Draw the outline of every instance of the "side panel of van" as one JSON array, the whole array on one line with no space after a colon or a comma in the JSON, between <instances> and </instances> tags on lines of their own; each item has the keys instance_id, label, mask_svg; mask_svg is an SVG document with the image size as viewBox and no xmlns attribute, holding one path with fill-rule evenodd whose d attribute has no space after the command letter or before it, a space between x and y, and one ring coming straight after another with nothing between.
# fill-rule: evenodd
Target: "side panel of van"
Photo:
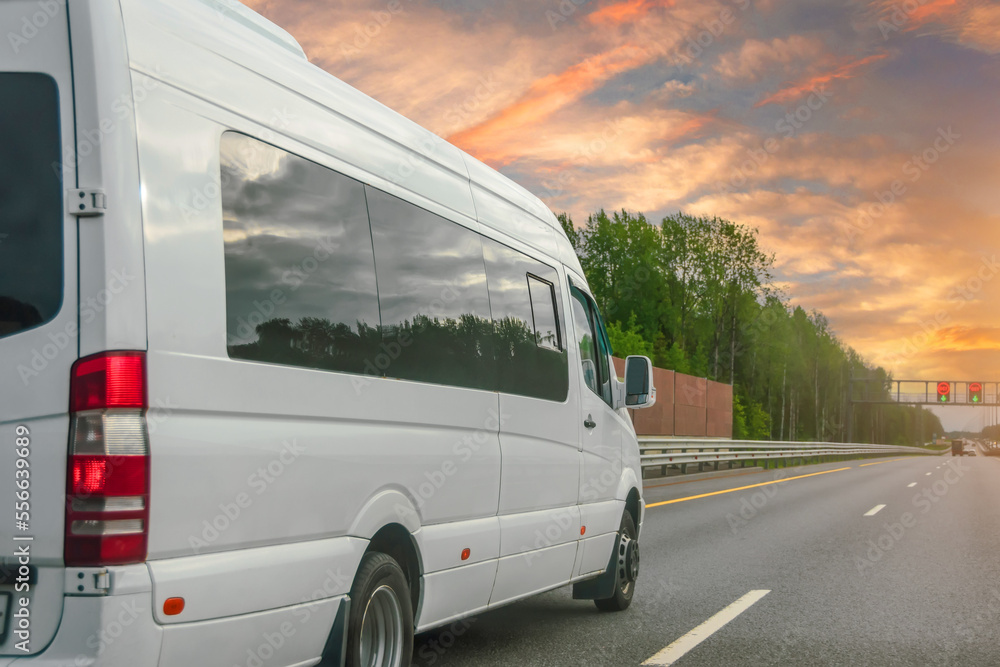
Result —
<instances>
[{"instance_id":1,"label":"side panel of van","mask_svg":"<svg viewBox=\"0 0 1000 667\"><path fill-rule=\"evenodd\" d=\"M578 389L568 376L573 364L573 353L568 344L564 301L565 281L562 269L549 260L539 260L540 252L492 228L484 245L493 298L491 304L495 320L515 316L523 308L536 324L536 335L547 336L539 363L550 363L540 372L545 381L531 380L538 390L532 397L500 387L500 442L503 455L499 505L501 540L497 579L489 602L494 606L571 580L579 537L578 480L580 461ZM526 214L492 196L490 206L479 206L487 197L476 190L477 210L484 208L523 228L542 224L526 219ZM551 315L555 316L543 324L542 315Z\"/></svg>"},{"instance_id":2,"label":"side panel of van","mask_svg":"<svg viewBox=\"0 0 1000 667\"><path fill-rule=\"evenodd\" d=\"M569 302L570 317L575 334L574 345L578 360L572 373L580 384L580 400L581 418L586 421L581 437L582 460L579 493L587 531L578 558L578 575L606 567L621 520L624 507L620 485L627 472L623 465L623 448L635 447L634 435L624 415L613 409L618 383L610 357L611 351L599 312L581 277L568 272L570 277Z\"/></svg>"},{"instance_id":3,"label":"side panel of van","mask_svg":"<svg viewBox=\"0 0 1000 667\"><path fill-rule=\"evenodd\" d=\"M272 148L239 156L247 172L267 173L274 148L376 188L366 188L383 325L395 299L387 274L406 263L385 250L393 245L412 248L421 238L405 239L405 229L382 228L399 195L477 232L449 172L424 163L415 171L409 154L250 70L159 29L156 17L137 5L125 11L136 40L132 55L136 89L150 89L149 102L138 109L144 190L148 270L161 277L150 280L150 392L171 406L170 414L152 435L153 489L150 544L153 578L159 580L156 558L188 558L246 548L269 550L284 542L371 535L357 526L397 520L413 532L423 560L423 602L417 622L423 628L459 615L570 581L575 576L603 569L621 511L614 482L593 499L581 498L581 476L588 467L603 479L621 463L621 433L611 428L584 449L581 442L579 363L570 343L568 283L561 267L537 268L556 293L568 366L558 372L570 383L557 400L376 378L415 352L394 342L374 351L352 375L253 361L260 352L253 330L269 320L289 319L285 329L300 326L286 305L310 289L309 281L326 275L329 249L318 243L264 271L272 285L234 310L238 277L223 260L247 242L263 255L259 232L248 233L235 217L240 205L227 203L226 134L232 131ZM550 229L494 196L474 193L488 205L467 208L493 220L494 229L523 216L519 229L551 253L557 240ZM398 498L395 515L358 519L387 492ZM261 193L282 220L302 214L300 201L283 207L277 191ZM463 281L455 281L424 306L465 297ZM490 229L489 235L531 258L539 252ZM589 558L580 555L581 510L589 516ZM195 487L213 491L196 495L168 484L182 475ZM322 516L289 508L323 506L333 497L342 498ZM379 173L368 172L357 157L378 155ZM338 565L351 574L361 556L357 550ZM197 63L207 76L192 79L183 63ZM407 185L434 192L433 201L406 191ZM237 588L251 581L230 576L217 582ZM200 325L179 330L174 312ZM183 53L169 63L158 63L155 53ZM492 241L483 239L488 275ZM287 591L272 604L286 604L294 595ZM457 559L465 546L472 551L468 562ZM273 388L287 388L276 403ZM383 489L377 480L393 480Z\"/></svg>"},{"instance_id":4,"label":"side panel of van","mask_svg":"<svg viewBox=\"0 0 1000 667\"><path fill-rule=\"evenodd\" d=\"M0 522L0 606L8 611L0 629L0 655L23 655L42 651L55 634L63 612L63 509L69 424L68 411L70 369L78 355L78 284L76 219L66 213L63 190L76 187L73 96L66 2L0 1L0 24L10 30L0 51L0 201L0 369L0 494L5 504ZM16 634L12 614L29 613L30 638ZM26 608L19 603L22 597L30 601Z\"/></svg>"},{"instance_id":5,"label":"side panel of van","mask_svg":"<svg viewBox=\"0 0 1000 667\"><path fill-rule=\"evenodd\" d=\"M614 499L618 491L618 484L622 474L622 448L626 438L631 434L624 416L614 409L617 380L611 358L611 351L604 325L593 297L586 291L585 284L579 277L570 280L572 321L577 335L577 351L588 358L579 363L574 373L581 383L581 416L588 422L581 435L583 459L580 487L581 504L598 503ZM608 526L594 526L603 532ZM613 530L619 529L616 521Z\"/></svg>"},{"instance_id":6,"label":"side panel of van","mask_svg":"<svg viewBox=\"0 0 1000 667\"><path fill-rule=\"evenodd\" d=\"M428 573L459 566L463 547L473 551L467 566L497 558L497 525L481 521L495 516L499 484L496 393L295 366L297 361L269 363L240 357L244 334L255 340L265 322L298 321L303 298L333 293L342 259L329 259L341 240L306 235L316 219L303 198L283 199L284 187L302 185L303 178L283 184L273 170L285 159L292 169L361 176L357 168L307 147L268 126L270 106L262 103L258 120L241 117L165 83L151 91L149 103L137 108L144 193L150 341L149 368L150 394L169 402L172 413L151 433L152 476L150 566L155 582L166 582L174 561L184 560L183 571L194 577L220 572L217 557L229 552L261 562L259 570L280 573L294 567L299 576L271 589L271 597L254 595L252 612L311 600L317 587L328 597L346 594L367 542L377 529L391 522L406 526L425 545L423 569ZM248 599L243 590L260 587L255 571L238 569L206 580L216 596ZM369 357L358 359L361 370L411 362L413 351L403 342L374 348ZM467 572L478 582L452 604L463 609L485 606L494 571L480 567ZM223 171L223 153L241 162L243 178L258 178L252 189L268 207L242 201L232 173ZM436 547L435 541L450 539L433 525L466 521L475 529L449 554ZM282 549L277 545L330 541L327 557L301 561L296 548ZM298 100L276 87L264 97L296 123ZM194 605L164 623L209 619L214 613ZM373 205L379 194L362 190L358 206L369 204L374 228L384 209ZM229 263L233 253L259 253L261 265ZM233 74L248 77L247 85L266 90L271 85L247 72ZM168 586L156 586L157 603L174 594ZM304 234L300 251L293 250L294 228ZM378 288L382 297L390 287L384 279ZM381 253L380 237L375 237L376 255Z\"/></svg>"}]
</instances>

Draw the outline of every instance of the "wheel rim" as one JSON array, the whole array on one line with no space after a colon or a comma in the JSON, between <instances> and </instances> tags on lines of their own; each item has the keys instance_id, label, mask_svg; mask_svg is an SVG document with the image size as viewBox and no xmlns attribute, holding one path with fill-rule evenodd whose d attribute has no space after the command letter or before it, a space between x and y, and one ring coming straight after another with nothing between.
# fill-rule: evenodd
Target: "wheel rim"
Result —
<instances>
[{"instance_id":1,"label":"wheel rim","mask_svg":"<svg viewBox=\"0 0 1000 667\"><path fill-rule=\"evenodd\" d=\"M628 578L631 582L635 582L638 576L640 559L638 540L631 540L629 546L626 556L626 570Z\"/></svg>"},{"instance_id":2,"label":"wheel rim","mask_svg":"<svg viewBox=\"0 0 1000 667\"><path fill-rule=\"evenodd\" d=\"M364 667L399 667L402 663L403 631L402 611L396 594L389 586L383 585L375 590L368 602L362 620L360 643L361 663Z\"/></svg>"},{"instance_id":3,"label":"wheel rim","mask_svg":"<svg viewBox=\"0 0 1000 667\"><path fill-rule=\"evenodd\" d=\"M628 596L632 586L638 576L639 560L638 541L631 539L627 534L621 533L617 556L618 556L617 571L618 584L623 595Z\"/></svg>"}]
</instances>

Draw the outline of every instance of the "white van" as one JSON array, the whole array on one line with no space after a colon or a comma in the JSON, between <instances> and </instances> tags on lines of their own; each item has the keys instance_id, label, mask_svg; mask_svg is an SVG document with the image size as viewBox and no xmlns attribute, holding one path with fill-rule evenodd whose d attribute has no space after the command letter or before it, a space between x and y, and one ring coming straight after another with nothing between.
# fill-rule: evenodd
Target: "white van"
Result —
<instances>
[{"instance_id":1,"label":"white van","mask_svg":"<svg viewBox=\"0 0 1000 667\"><path fill-rule=\"evenodd\" d=\"M310 64L293 38L238 3L219 0L0 0L0 326L0 665L159 667L409 665L414 634L566 584L602 609L624 609L633 595L643 510L639 449L625 407L641 408L655 400L648 358L629 357L624 384L613 374L607 337L577 259L555 217L538 199L489 168Z\"/></svg>"}]
</instances>

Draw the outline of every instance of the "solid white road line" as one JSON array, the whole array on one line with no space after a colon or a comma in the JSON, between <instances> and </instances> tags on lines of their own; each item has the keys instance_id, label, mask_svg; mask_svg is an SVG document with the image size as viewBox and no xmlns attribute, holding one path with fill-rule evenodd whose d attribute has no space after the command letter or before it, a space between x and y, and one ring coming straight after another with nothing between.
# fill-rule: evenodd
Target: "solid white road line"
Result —
<instances>
[{"instance_id":1,"label":"solid white road line","mask_svg":"<svg viewBox=\"0 0 1000 667\"><path fill-rule=\"evenodd\" d=\"M750 592L656 654L641 664L645 666L666 667L673 664L701 643L707 639L771 592L770 590L755 590Z\"/></svg>"},{"instance_id":2,"label":"solid white road line","mask_svg":"<svg viewBox=\"0 0 1000 667\"><path fill-rule=\"evenodd\" d=\"M907 485L907 488L911 488L917 485L916 481Z\"/></svg>"},{"instance_id":3,"label":"solid white road line","mask_svg":"<svg viewBox=\"0 0 1000 667\"><path fill-rule=\"evenodd\" d=\"M881 504L874 507L863 515L866 517L873 516L879 512L887 506L885 504Z\"/></svg>"}]
</instances>

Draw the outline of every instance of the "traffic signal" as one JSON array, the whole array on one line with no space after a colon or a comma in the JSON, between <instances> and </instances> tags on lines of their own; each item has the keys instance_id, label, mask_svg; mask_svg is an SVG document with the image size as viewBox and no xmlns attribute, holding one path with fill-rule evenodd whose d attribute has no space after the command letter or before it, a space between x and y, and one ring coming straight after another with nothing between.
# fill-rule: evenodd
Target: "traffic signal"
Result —
<instances>
[{"instance_id":1,"label":"traffic signal","mask_svg":"<svg viewBox=\"0 0 1000 667\"><path fill-rule=\"evenodd\" d=\"M939 382L937 386L938 402L941 403L946 403L951 401L951 387L949 382Z\"/></svg>"},{"instance_id":2,"label":"traffic signal","mask_svg":"<svg viewBox=\"0 0 1000 667\"><path fill-rule=\"evenodd\" d=\"M983 402L982 387L982 383L970 383L968 388L969 392L969 401L972 403L977 403L981 404Z\"/></svg>"}]
</instances>

